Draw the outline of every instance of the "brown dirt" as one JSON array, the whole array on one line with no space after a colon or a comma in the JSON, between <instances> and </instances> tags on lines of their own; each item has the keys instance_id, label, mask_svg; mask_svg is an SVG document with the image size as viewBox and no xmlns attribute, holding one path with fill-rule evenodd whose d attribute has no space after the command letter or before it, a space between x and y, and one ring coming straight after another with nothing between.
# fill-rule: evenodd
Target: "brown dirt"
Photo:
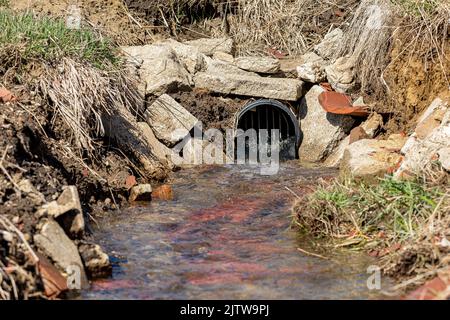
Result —
<instances>
[{"instance_id":1,"label":"brown dirt","mask_svg":"<svg viewBox=\"0 0 450 320\"><path fill-rule=\"evenodd\" d=\"M182 105L198 119L203 122L204 129L208 129L213 128L218 129L224 132L227 129L232 129L234 126L233 122L234 120L234 115L250 100L233 97L234 98L226 98L211 94L210 92L203 90L194 90L190 92L181 92L172 94L173 98Z\"/></svg>"},{"instance_id":2,"label":"brown dirt","mask_svg":"<svg viewBox=\"0 0 450 320\"><path fill-rule=\"evenodd\" d=\"M144 22L137 17L133 17L129 12L122 0L108 0L104 1L90 0L36 0L32 1L26 0L15 0L11 2L11 8L15 10L24 10L31 9L41 14L65 17L68 6L72 4L76 4L81 8L83 17L91 25L98 29L104 34L115 40L119 45L138 45L148 43L154 39L153 30Z\"/></svg>"},{"instance_id":3,"label":"brown dirt","mask_svg":"<svg viewBox=\"0 0 450 320\"><path fill-rule=\"evenodd\" d=\"M387 69L384 76L386 82L390 89L390 94L377 105L376 112L392 112L393 115L385 127L387 133L395 133L401 131L408 133L412 132L420 115L426 110L434 99L441 95L448 94L450 89L450 39L446 44L444 50L445 54L441 56L441 61L436 55L432 57L423 55L419 51L409 56L401 56L400 53L403 47L401 42L397 40L395 45L391 54L392 60Z\"/></svg>"},{"instance_id":4,"label":"brown dirt","mask_svg":"<svg viewBox=\"0 0 450 320\"><path fill-rule=\"evenodd\" d=\"M82 164L79 158L72 155L63 140L57 138L59 134L63 134L63 126L56 127L58 132L54 131L51 124L52 108L45 104L41 105L34 99L27 97L24 87L17 87L11 90L19 99L17 103L0 104L0 175L0 218L6 218L17 227L34 250L33 236L42 217L38 214L38 210L44 202L50 202L57 199L66 185L75 185L78 189L83 210L92 213L112 211L123 203L128 192L125 183L127 176L135 174L132 163L116 150L108 148L99 140L99 160L85 160L86 165ZM36 298L45 298L42 280L26 248L20 242L4 242L1 231L0 234L0 272L3 266L17 267L11 275L18 289L19 299ZM10 283L6 280L0 282L0 289L12 292ZM22 189L22 184L28 180L36 191L30 192ZM90 216L86 215L85 220L89 229ZM0 224L0 231L4 229L4 225Z\"/></svg>"}]
</instances>

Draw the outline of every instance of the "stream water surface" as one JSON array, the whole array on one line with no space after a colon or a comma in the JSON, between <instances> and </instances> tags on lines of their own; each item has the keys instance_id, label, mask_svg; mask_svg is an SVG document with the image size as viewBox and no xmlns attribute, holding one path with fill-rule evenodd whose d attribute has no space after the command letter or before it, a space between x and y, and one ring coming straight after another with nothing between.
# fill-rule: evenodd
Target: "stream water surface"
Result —
<instances>
[{"instance_id":1,"label":"stream water surface","mask_svg":"<svg viewBox=\"0 0 450 320\"><path fill-rule=\"evenodd\" d=\"M110 279L95 282L90 290L82 293L81 298L86 299L368 299L377 297L377 293L367 289L366 282L369 275L366 271L371 262L366 255L332 250L322 251L312 245L313 241L299 237L298 230L291 228L292 219L290 210L296 194L301 196L320 178L333 176L335 171L327 169L308 169L300 167L293 162L283 164L278 175L261 177L257 168L235 166L190 168L174 173L170 183L173 190L173 199L165 201L156 199L146 206L136 206L100 220L94 232L94 237L112 257L114 263L113 274ZM327 260L302 253L297 248L320 253L332 259Z\"/></svg>"}]
</instances>

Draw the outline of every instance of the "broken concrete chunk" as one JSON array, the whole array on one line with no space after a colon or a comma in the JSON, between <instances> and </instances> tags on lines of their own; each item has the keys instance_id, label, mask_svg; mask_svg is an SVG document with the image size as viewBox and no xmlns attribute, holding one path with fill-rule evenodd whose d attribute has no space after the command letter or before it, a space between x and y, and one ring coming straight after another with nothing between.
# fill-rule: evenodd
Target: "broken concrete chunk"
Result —
<instances>
[{"instance_id":1,"label":"broken concrete chunk","mask_svg":"<svg viewBox=\"0 0 450 320\"><path fill-rule=\"evenodd\" d=\"M234 41L230 38L203 38L184 42L186 44L195 47L202 53L208 56L213 56L214 53L220 51L232 55L234 54Z\"/></svg>"},{"instance_id":2,"label":"broken concrete chunk","mask_svg":"<svg viewBox=\"0 0 450 320\"><path fill-rule=\"evenodd\" d=\"M151 185L149 184L142 184L132 187L130 191L129 202L144 201L146 202L151 201L152 189Z\"/></svg>"},{"instance_id":3,"label":"broken concrete chunk","mask_svg":"<svg viewBox=\"0 0 450 320\"><path fill-rule=\"evenodd\" d=\"M343 41L344 33L341 29L337 28L328 33L320 43L314 47L314 51L321 57L328 60L332 58L335 54L341 43Z\"/></svg>"},{"instance_id":4,"label":"broken concrete chunk","mask_svg":"<svg viewBox=\"0 0 450 320\"><path fill-rule=\"evenodd\" d=\"M74 186L67 186L56 201L53 201L43 206L48 215L54 218L58 221L71 239L82 237L85 227L85 223L77 188Z\"/></svg>"},{"instance_id":5,"label":"broken concrete chunk","mask_svg":"<svg viewBox=\"0 0 450 320\"><path fill-rule=\"evenodd\" d=\"M83 289L88 287L88 282L83 265L76 246L67 236L58 223L53 220L47 220L42 225L39 232L34 237L34 242L40 251L52 260L60 270L66 274L68 278L69 289Z\"/></svg>"},{"instance_id":6,"label":"broken concrete chunk","mask_svg":"<svg viewBox=\"0 0 450 320\"><path fill-rule=\"evenodd\" d=\"M153 131L156 137L168 147L172 147L184 138L191 129L198 123L198 119L196 118L170 96L166 94L164 94L157 99L147 110L145 113L146 121Z\"/></svg>"},{"instance_id":7,"label":"broken concrete chunk","mask_svg":"<svg viewBox=\"0 0 450 320\"><path fill-rule=\"evenodd\" d=\"M192 83L192 79L189 73L179 60L174 50L168 46L163 44L123 47L122 50L130 56L136 59L141 59L142 63L139 69L139 77L145 84L145 95L160 95L164 93L190 89Z\"/></svg>"},{"instance_id":8,"label":"broken concrete chunk","mask_svg":"<svg viewBox=\"0 0 450 320\"><path fill-rule=\"evenodd\" d=\"M238 57L234 59L234 64L241 69L252 72L260 73L265 74L272 74L276 73L280 71L280 63L278 59L267 57L247 57L241 56L243 57Z\"/></svg>"},{"instance_id":9,"label":"broken concrete chunk","mask_svg":"<svg viewBox=\"0 0 450 320\"><path fill-rule=\"evenodd\" d=\"M326 65L325 60L314 53L307 53L301 57L302 61L296 68L297 74L300 79L307 82L316 83L324 82L326 80L325 65Z\"/></svg>"},{"instance_id":10,"label":"broken concrete chunk","mask_svg":"<svg viewBox=\"0 0 450 320\"><path fill-rule=\"evenodd\" d=\"M326 67L325 70L328 80L333 88L335 90L340 93L347 93L351 91L355 87L354 66L354 61L349 57L342 57L337 59L335 63L331 65Z\"/></svg>"},{"instance_id":11,"label":"broken concrete chunk","mask_svg":"<svg viewBox=\"0 0 450 320\"><path fill-rule=\"evenodd\" d=\"M198 88L203 88L215 92L225 94L231 94L255 97L292 101L296 101L302 96L303 90L303 82L295 79L268 78L251 75L239 74L227 74L215 72L199 72L194 78L195 86Z\"/></svg>"},{"instance_id":12,"label":"broken concrete chunk","mask_svg":"<svg viewBox=\"0 0 450 320\"><path fill-rule=\"evenodd\" d=\"M91 279L107 277L111 275L112 271L112 267L108 255L104 253L100 246L92 243L83 242L78 245L78 249L85 267L87 273Z\"/></svg>"},{"instance_id":13,"label":"broken concrete chunk","mask_svg":"<svg viewBox=\"0 0 450 320\"><path fill-rule=\"evenodd\" d=\"M300 123L303 136L302 143L299 150L299 156L302 162L319 162L325 159L336 147L351 129L354 123L354 119L350 116L331 114L326 112L320 104L318 98L321 93L325 91L321 86L314 86L306 95L301 102L300 111Z\"/></svg>"}]
</instances>

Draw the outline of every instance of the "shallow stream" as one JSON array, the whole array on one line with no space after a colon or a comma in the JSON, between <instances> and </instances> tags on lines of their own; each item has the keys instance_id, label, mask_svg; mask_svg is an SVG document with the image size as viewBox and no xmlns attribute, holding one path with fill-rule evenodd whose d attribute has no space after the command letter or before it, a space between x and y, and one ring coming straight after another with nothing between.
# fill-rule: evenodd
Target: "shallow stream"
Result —
<instances>
[{"instance_id":1,"label":"shallow stream","mask_svg":"<svg viewBox=\"0 0 450 320\"><path fill-rule=\"evenodd\" d=\"M371 262L367 255L333 250L323 250L314 246L310 238L299 237L298 230L291 228L292 219L290 209L296 196L304 194L317 179L333 176L335 171L327 169L305 169L293 162L283 164L278 175L262 176L257 168L233 166L217 167L199 167L175 172L170 182L173 190L173 200L165 201L156 199L146 206L136 206L101 220L94 233L95 240L112 255L114 265L112 278L95 282L90 290L83 292L81 298L88 299L368 299L377 297L377 292L369 291L365 282L369 276L366 271ZM318 252L330 260L303 254L298 248L311 252Z\"/></svg>"}]
</instances>

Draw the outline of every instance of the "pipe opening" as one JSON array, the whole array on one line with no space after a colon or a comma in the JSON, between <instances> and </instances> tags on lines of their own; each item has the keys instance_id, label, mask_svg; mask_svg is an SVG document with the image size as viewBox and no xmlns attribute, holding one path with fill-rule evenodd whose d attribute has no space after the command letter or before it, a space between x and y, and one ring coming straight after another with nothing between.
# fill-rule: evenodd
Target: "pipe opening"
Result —
<instances>
[{"instance_id":1,"label":"pipe opening","mask_svg":"<svg viewBox=\"0 0 450 320\"><path fill-rule=\"evenodd\" d=\"M250 128L256 130L257 144L256 149L251 149L251 139L250 134L246 134L246 161L252 157L251 152L261 148L261 143L264 143L264 136L269 138L265 140L268 145L266 150L271 150L272 140L271 142L272 130L276 129L279 130L280 154L280 160L289 160L296 159L298 154L298 149L300 138L300 128L295 114L285 105L277 101L263 99L251 103L244 107L237 115L235 130L240 129L248 133ZM265 136L261 134L263 131L267 132Z\"/></svg>"}]
</instances>

